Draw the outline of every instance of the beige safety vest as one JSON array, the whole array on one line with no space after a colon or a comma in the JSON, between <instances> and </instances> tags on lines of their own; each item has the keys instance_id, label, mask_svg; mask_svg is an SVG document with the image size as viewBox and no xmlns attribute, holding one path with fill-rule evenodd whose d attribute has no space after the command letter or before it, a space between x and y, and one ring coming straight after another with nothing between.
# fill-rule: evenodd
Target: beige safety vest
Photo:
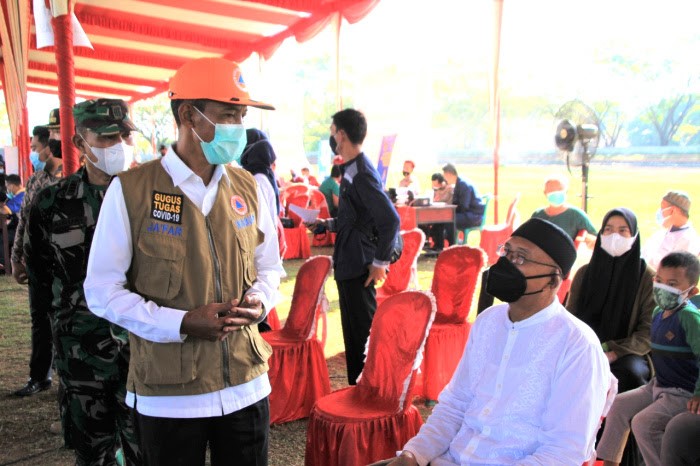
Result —
<instances>
[{"instance_id":1,"label":"beige safety vest","mask_svg":"<svg viewBox=\"0 0 700 466\"><path fill-rule=\"evenodd\" d=\"M230 182L222 175L214 205L206 218L201 212L173 182L158 160L119 174L131 229L133 258L127 277L130 290L159 305L188 311L209 303L222 302L241 297L243 293L255 281L254 250L265 236L257 229L257 197L255 179L245 170L226 167ZM231 333L222 341L210 341L188 336L183 343L154 343L130 333L131 355L127 388L139 395L150 396L190 395L213 392L250 381L268 370L267 360L273 351L253 324Z\"/></svg>"}]
</instances>

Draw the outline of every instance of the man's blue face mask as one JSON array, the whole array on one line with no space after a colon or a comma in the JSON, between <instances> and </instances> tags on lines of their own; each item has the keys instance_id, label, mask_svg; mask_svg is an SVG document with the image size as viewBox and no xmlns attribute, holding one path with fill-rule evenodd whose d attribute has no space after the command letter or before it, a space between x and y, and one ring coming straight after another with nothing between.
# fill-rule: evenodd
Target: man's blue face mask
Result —
<instances>
[{"instance_id":1,"label":"man's blue face mask","mask_svg":"<svg viewBox=\"0 0 700 466\"><path fill-rule=\"evenodd\" d=\"M547 199L550 205L557 207L563 205L566 199L566 191L555 191L547 194Z\"/></svg>"},{"instance_id":2,"label":"man's blue face mask","mask_svg":"<svg viewBox=\"0 0 700 466\"><path fill-rule=\"evenodd\" d=\"M40 158L39 153L35 151L31 151L30 154L30 160L33 166L35 171L39 171L44 169L46 164L46 162L45 161L41 161Z\"/></svg>"},{"instance_id":3,"label":"man's blue face mask","mask_svg":"<svg viewBox=\"0 0 700 466\"><path fill-rule=\"evenodd\" d=\"M192 130L200 141L201 147L208 162L213 165L221 165L230 163L234 161L240 164L240 159L247 142L247 137L245 127L239 124L226 124L214 123L208 118L196 107L194 107L207 121L215 127L215 135L211 142L204 142L192 127Z\"/></svg>"}]
</instances>

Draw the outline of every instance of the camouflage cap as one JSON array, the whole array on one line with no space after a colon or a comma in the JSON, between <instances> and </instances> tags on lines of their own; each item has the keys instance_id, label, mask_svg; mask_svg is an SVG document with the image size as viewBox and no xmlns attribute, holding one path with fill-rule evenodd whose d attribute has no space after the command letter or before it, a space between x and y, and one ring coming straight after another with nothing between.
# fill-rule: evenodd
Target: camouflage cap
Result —
<instances>
[{"instance_id":1,"label":"camouflage cap","mask_svg":"<svg viewBox=\"0 0 700 466\"><path fill-rule=\"evenodd\" d=\"M49 122L45 127L51 130L52 129L60 129L60 110L59 108L55 108L50 111L49 118Z\"/></svg>"},{"instance_id":2,"label":"camouflage cap","mask_svg":"<svg viewBox=\"0 0 700 466\"><path fill-rule=\"evenodd\" d=\"M127 105L122 99L106 99L102 98L82 102L75 105L73 109L73 114L76 126L87 128L100 135L112 135L127 131L136 131L137 128L129 118Z\"/></svg>"}]
</instances>

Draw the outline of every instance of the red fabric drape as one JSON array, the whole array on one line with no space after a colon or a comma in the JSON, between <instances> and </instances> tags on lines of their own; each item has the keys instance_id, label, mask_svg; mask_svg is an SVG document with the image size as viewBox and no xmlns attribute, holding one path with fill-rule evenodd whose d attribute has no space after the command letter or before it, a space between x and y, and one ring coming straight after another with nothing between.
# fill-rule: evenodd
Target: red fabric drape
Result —
<instances>
[{"instance_id":1,"label":"red fabric drape","mask_svg":"<svg viewBox=\"0 0 700 466\"><path fill-rule=\"evenodd\" d=\"M423 375L423 395L430 400L436 400L440 392L449 381L460 359L467 340L470 327L467 323L472 305L476 285L486 262L485 253L479 248L473 248L466 246L453 246L443 251L437 259L431 288L437 302L437 315L426 346Z\"/></svg>"},{"instance_id":2,"label":"red fabric drape","mask_svg":"<svg viewBox=\"0 0 700 466\"><path fill-rule=\"evenodd\" d=\"M412 404L415 376L423 347L435 313L432 294L419 292L405 292L390 297L379 305L371 327L365 366L356 386L334 392L318 400L311 413L307 433L305 464L309 466L362 466L394 455L396 450L417 433L422 421L419 412Z\"/></svg>"},{"instance_id":3,"label":"red fabric drape","mask_svg":"<svg viewBox=\"0 0 700 466\"><path fill-rule=\"evenodd\" d=\"M308 236L307 229L304 225L302 225L292 228L283 228L287 247L283 259L296 259L303 258L301 259L309 258L311 254L310 245L310 241Z\"/></svg>"},{"instance_id":4,"label":"red fabric drape","mask_svg":"<svg viewBox=\"0 0 700 466\"><path fill-rule=\"evenodd\" d=\"M79 167L77 152L72 142L74 123L72 108L75 103L73 47L73 35L70 14L55 17L51 20L54 32L56 49L56 62L59 81L59 100L60 106L61 140L63 164L63 175L67 176L76 172Z\"/></svg>"},{"instance_id":5,"label":"red fabric drape","mask_svg":"<svg viewBox=\"0 0 700 466\"><path fill-rule=\"evenodd\" d=\"M411 230L417 227L415 212L415 208L408 206L397 206L396 209L398 214L400 218L400 226L401 230Z\"/></svg>"}]
</instances>

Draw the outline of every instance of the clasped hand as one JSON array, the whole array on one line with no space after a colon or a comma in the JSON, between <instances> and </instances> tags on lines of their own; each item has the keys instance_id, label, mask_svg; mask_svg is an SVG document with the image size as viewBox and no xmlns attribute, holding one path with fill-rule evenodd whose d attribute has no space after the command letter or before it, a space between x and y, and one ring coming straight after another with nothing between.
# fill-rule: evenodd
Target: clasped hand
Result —
<instances>
[{"instance_id":1,"label":"clasped hand","mask_svg":"<svg viewBox=\"0 0 700 466\"><path fill-rule=\"evenodd\" d=\"M231 332L240 330L244 326L253 324L262 314L262 303L257 295L245 296L242 302L237 299L222 303L211 303L186 312L181 324L181 333L195 337L213 341L222 340Z\"/></svg>"}]
</instances>

